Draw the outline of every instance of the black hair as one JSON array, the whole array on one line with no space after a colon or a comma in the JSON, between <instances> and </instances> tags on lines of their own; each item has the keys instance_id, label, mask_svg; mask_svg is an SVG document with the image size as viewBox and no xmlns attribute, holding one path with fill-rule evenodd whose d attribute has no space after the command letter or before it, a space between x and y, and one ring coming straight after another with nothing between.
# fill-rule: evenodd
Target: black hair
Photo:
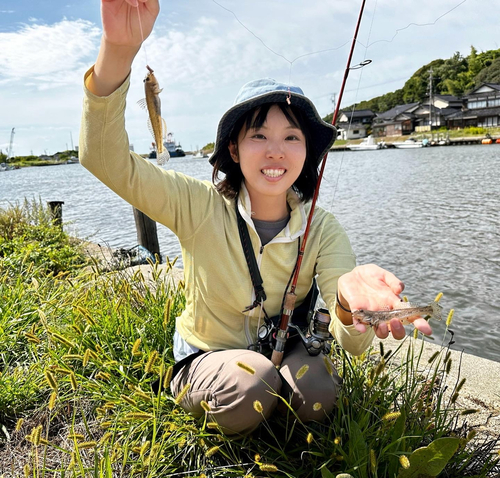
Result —
<instances>
[{"instance_id":1,"label":"black hair","mask_svg":"<svg viewBox=\"0 0 500 478\"><path fill-rule=\"evenodd\" d=\"M217 190L227 198L235 198L239 191L244 178L239 164L233 161L228 148L230 143L237 143L238 136L241 130L258 129L265 123L269 110L273 105L277 105L291 125L301 130L305 137L306 143L306 159L302 170L299 176L292 186L304 203L313 198L318 179L318 159L314 156L308 119L301 109L293 105L279 102L277 103L265 103L253 108L238 118L233 127L225 144L220 149L220 153L214 165L212 180ZM221 171L225 172L225 177L219 181L219 175Z\"/></svg>"}]
</instances>

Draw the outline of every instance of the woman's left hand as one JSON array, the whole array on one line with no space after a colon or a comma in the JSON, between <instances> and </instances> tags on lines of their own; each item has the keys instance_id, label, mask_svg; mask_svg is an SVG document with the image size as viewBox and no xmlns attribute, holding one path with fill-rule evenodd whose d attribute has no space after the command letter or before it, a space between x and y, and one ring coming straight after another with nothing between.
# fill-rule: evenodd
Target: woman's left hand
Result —
<instances>
[{"instance_id":1,"label":"woman's left hand","mask_svg":"<svg viewBox=\"0 0 500 478\"><path fill-rule=\"evenodd\" d=\"M369 264L355 267L352 271L341 276L338 282L338 293L341 304L351 310L370 310L374 311L392 309L396 307L401 301L400 295L404 289L404 284L393 274L373 264ZM375 327L375 334L382 339L386 338L390 331L395 339L401 339L405 337L406 333L403 325L398 319L394 319L387 323L383 323ZM430 335L432 330L427 321L422 318L412 320L413 325L425 335ZM362 332L366 332L366 326L353 318L353 323L356 329Z\"/></svg>"}]
</instances>

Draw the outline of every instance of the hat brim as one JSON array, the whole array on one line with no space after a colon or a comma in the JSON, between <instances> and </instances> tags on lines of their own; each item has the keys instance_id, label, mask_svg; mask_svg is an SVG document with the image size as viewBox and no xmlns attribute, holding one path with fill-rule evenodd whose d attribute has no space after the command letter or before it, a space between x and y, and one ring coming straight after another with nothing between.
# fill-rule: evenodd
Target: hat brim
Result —
<instances>
[{"instance_id":1,"label":"hat brim","mask_svg":"<svg viewBox=\"0 0 500 478\"><path fill-rule=\"evenodd\" d=\"M214 152L209 159L210 164L214 165L218 160L222 154L226 154L230 135L234 125L239 118L252 109L261 105L268 103L286 103L289 97L291 104L301 108L310 124L311 147L318 166L323 157L329 150L337 137L337 130L334 126L323 121L312 102L307 97L293 92L281 91L273 91L244 101L230 108L223 116L219 122ZM224 169L223 164L220 169L223 173L227 173Z\"/></svg>"}]
</instances>

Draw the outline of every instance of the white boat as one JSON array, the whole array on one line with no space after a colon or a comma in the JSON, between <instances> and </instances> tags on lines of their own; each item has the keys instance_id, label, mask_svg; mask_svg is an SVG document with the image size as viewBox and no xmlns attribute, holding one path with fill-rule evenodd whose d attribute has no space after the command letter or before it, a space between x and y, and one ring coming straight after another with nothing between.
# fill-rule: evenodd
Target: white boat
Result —
<instances>
[{"instance_id":1,"label":"white boat","mask_svg":"<svg viewBox=\"0 0 500 478\"><path fill-rule=\"evenodd\" d=\"M367 136L369 137L363 139L361 143L357 144L354 144L346 145L347 148L354 151L373 150L381 149L382 148L386 146L384 145L382 141L381 143L376 143L372 135Z\"/></svg>"},{"instance_id":2,"label":"white boat","mask_svg":"<svg viewBox=\"0 0 500 478\"><path fill-rule=\"evenodd\" d=\"M423 146L423 142L421 141L417 141L413 139L409 138L411 139L408 139L403 142L396 142L392 143L396 148L401 149L405 149L422 148Z\"/></svg>"}]
</instances>

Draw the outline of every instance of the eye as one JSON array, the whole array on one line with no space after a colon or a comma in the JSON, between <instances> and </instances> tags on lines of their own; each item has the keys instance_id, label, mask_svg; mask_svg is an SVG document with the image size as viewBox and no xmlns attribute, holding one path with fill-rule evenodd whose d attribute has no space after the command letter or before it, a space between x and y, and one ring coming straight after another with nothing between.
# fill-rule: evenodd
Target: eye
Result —
<instances>
[{"instance_id":1,"label":"eye","mask_svg":"<svg viewBox=\"0 0 500 478\"><path fill-rule=\"evenodd\" d=\"M265 139L265 136L261 133L256 133L252 135L251 138L256 139Z\"/></svg>"},{"instance_id":2,"label":"eye","mask_svg":"<svg viewBox=\"0 0 500 478\"><path fill-rule=\"evenodd\" d=\"M300 141L300 139L297 135L293 134L292 134L286 137L287 142L288 141Z\"/></svg>"}]
</instances>

